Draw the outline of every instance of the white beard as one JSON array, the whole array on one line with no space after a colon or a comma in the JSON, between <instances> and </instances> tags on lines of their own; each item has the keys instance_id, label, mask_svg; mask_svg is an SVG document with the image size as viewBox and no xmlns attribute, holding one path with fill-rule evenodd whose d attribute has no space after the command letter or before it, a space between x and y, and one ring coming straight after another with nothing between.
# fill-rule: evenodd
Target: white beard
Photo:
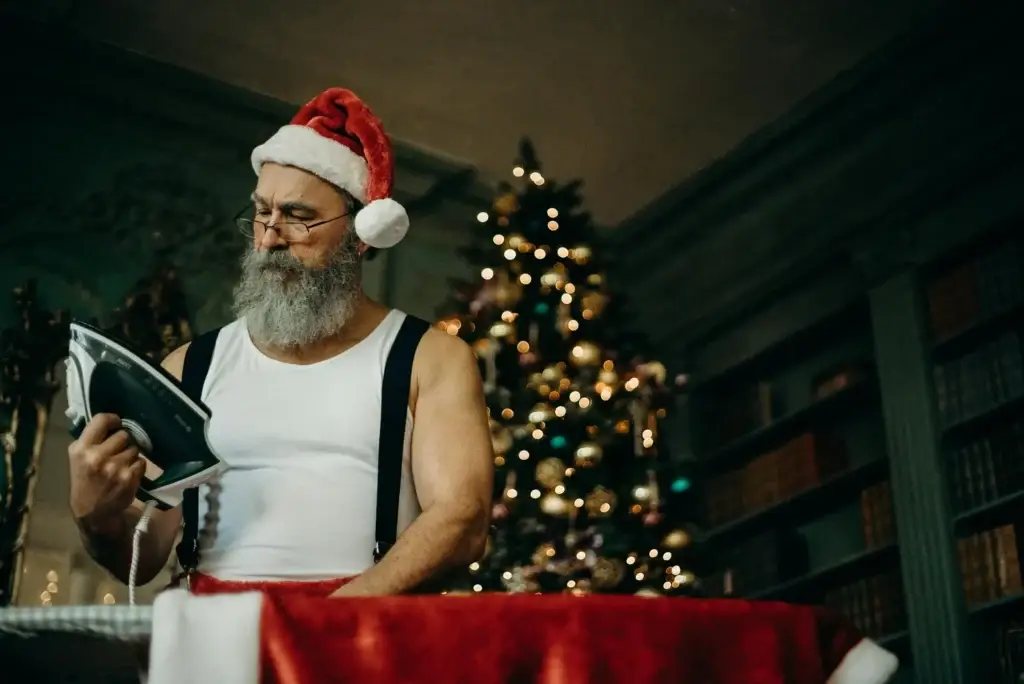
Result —
<instances>
[{"instance_id":1,"label":"white beard","mask_svg":"<svg viewBox=\"0 0 1024 684\"><path fill-rule=\"evenodd\" d=\"M312 344L339 332L350 319L358 297L361 278L361 264L356 235L349 233L321 269L306 267L286 249L259 252L250 246L242 260L242 274L234 292L234 313L245 320L249 334L256 343L279 349L292 349Z\"/></svg>"}]
</instances>

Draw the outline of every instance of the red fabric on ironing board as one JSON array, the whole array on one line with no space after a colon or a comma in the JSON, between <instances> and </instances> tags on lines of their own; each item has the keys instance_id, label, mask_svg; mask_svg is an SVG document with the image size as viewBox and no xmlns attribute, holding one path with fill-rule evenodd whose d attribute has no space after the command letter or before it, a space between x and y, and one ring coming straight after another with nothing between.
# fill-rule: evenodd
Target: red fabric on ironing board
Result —
<instances>
[{"instance_id":1,"label":"red fabric on ironing board","mask_svg":"<svg viewBox=\"0 0 1024 684\"><path fill-rule=\"evenodd\" d=\"M655 599L620 596L536 596L480 595L469 597L415 596L324 600L308 596L269 594L264 602L261 620L262 684L302 684L344 682L404 683L465 682L480 684L542 683L547 684L636 684L678 682L709 684L826 684L832 643L822 643L816 612L812 609L775 603Z\"/></svg>"}]
</instances>

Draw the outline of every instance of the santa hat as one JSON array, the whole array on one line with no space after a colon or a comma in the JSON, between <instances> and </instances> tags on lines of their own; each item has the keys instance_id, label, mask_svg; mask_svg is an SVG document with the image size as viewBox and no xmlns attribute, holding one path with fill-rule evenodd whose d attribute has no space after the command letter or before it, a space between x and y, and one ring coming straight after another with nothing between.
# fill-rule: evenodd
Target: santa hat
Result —
<instances>
[{"instance_id":1,"label":"santa hat","mask_svg":"<svg viewBox=\"0 0 1024 684\"><path fill-rule=\"evenodd\" d=\"M364 206L356 215L354 222L357 235L367 245L378 248L392 247L402 240L408 231L409 219L405 209L392 198L394 169L394 157L391 143L380 121L353 92L341 88L330 88L302 107L289 124L281 128L267 141L253 150L251 160L254 170L258 175L263 164L269 162L300 168L348 192Z\"/></svg>"}]
</instances>

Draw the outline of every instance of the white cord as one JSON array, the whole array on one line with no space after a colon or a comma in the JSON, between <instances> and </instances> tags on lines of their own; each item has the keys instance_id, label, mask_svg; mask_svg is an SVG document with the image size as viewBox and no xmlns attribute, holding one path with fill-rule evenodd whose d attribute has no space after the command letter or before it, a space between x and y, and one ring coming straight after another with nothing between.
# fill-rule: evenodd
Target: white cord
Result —
<instances>
[{"instance_id":1,"label":"white cord","mask_svg":"<svg viewBox=\"0 0 1024 684\"><path fill-rule=\"evenodd\" d=\"M140 547L142 534L148 531L148 528L155 502L151 501L146 503L141 516L133 531L132 544L132 555L128 582L129 600L129 605L135 606L135 590L138 567L140 559Z\"/></svg>"}]
</instances>

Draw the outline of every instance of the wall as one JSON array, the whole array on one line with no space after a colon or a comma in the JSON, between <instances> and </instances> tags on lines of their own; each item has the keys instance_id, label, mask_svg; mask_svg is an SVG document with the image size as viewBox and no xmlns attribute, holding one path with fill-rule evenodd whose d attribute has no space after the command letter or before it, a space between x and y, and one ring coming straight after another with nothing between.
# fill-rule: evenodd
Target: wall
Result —
<instances>
[{"instance_id":1,"label":"wall","mask_svg":"<svg viewBox=\"0 0 1024 684\"><path fill-rule=\"evenodd\" d=\"M229 220L244 207L255 178L247 162L250 149L291 117L294 106L238 90L122 52L78 40L53 27L0 16L8 37L0 48L0 72L5 82L0 181L6 200L0 214L0 292L6 293L29 278L38 278L41 300L48 309L69 308L76 318L107 317L140 277L147 275L159 255L167 254L179 267L199 332L227 321L235 265L244 241ZM396 148L397 196L410 211L413 227L405 243L367 263L364 278L367 292L391 305L430 319L448 291L448 279L467 271L455 252L474 224L475 203L486 197L471 167L399 144ZM97 600L109 591L122 598L82 554L67 509L65 397L58 397L43 454L31 529L23 601L37 602L50 569L62 580L53 602ZM11 324L12 309L0 294L0 328Z\"/></svg>"}]
</instances>

